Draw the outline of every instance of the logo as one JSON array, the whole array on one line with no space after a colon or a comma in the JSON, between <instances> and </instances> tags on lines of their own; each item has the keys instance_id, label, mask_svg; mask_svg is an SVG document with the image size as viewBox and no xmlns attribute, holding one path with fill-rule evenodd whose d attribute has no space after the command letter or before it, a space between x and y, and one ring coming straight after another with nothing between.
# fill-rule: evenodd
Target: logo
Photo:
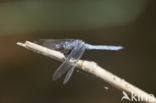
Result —
<instances>
[{"instance_id":1,"label":"logo","mask_svg":"<svg viewBox=\"0 0 156 103\"><path fill-rule=\"evenodd\" d=\"M121 101L125 100L132 101L143 101L150 102L155 101L155 98L153 94L149 94L151 96L149 99L149 96L146 96L147 94L140 93L137 95L136 95L132 92L129 96L124 90L122 93L123 95L121 99Z\"/></svg>"},{"instance_id":2,"label":"logo","mask_svg":"<svg viewBox=\"0 0 156 103\"><path fill-rule=\"evenodd\" d=\"M121 101L125 100L123 99L130 101L131 101L130 97L128 96L126 92L123 91L122 94L123 92L123 98L122 96Z\"/></svg>"}]
</instances>

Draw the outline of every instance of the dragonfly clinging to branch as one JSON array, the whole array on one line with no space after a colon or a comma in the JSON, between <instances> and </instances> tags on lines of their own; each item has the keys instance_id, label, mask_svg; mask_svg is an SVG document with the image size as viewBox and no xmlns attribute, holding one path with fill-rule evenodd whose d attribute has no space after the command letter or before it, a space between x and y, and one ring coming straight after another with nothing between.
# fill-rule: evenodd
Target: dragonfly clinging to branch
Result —
<instances>
[{"instance_id":1,"label":"dragonfly clinging to branch","mask_svg":"<svg viewBox=\"0 0 156 103\"><path fill-rule=\"evenodd\" d=\"M73 64L69 63L70 59L74 58L75 60L79 60L82 56L85 50L120 50L124 48L121 46L116 46L100 45L94 45L88 44L81 40L75 39L41 39L37 41L34 42L37 44L41 45L50 49L56 50L62 52L66 57L65 61L59 66L53 76L53 80L57 80L59 78L65 73L67 72L66 76L65 77L63 84L67 83L71 76L76 66L76 63Z\"/></svg>"}]
</instances>

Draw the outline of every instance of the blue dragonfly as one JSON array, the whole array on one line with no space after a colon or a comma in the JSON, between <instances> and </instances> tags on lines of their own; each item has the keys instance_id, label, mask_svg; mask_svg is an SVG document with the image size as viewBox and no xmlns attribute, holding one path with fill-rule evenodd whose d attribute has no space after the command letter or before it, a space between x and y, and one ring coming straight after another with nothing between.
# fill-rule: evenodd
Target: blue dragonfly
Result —
<instances>
[{"instance_id":1,"label":"blue dragonfly","mask_svg":"<svg viewBox=\"0 0 156 103\"><path fill-rule=\"evenodd\" d=\"M36 41L35 42L35 43L41 45L50 49L56 50L62 52L66 57L65 61L59 66L53 76L53 80L57 80L59 78L65 73L67 72L67 73L64 80L63 84L66 84L69 80L76 66L76 63L73 64L69 63L70 59L74 59L73 58L76 60L79 60L82 56L85 50L113 50L115 51L123 49L123 47L121 46L117 46L101 45L92 45L84 42L84 41L76 39L41 39Z\"/></svg>"}]
</instances>

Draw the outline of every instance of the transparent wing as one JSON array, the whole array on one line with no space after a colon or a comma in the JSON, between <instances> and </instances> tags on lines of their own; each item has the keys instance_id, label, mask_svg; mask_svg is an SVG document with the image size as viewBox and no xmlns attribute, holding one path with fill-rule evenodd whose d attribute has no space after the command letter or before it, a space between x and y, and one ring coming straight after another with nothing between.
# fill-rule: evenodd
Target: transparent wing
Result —
<instances>
[{"instance_id":1,"label":"transparent wing","mask_svg":"<svg viewBox=\"0 0 156 103\"><path fill-rule=\"evenodd\" d=\"M65 79L64 80L63 84L66 84L69 80L72 75L73 72L76 65L76 62L71 68L66 75ZM76 60L79 60L82 56L85 50L85 46L82 46L77 52L76 56L75 57Z\"/></svg>"},{"instance_id":2,"label":"transparent wing","mask_svg":"<svg viewBox=\"0 0 156 103\"><path fill-rule=\"evenodd\" d=\"M63 46L65 42L67 42L71 43L75 40L73 39L41 39L34 42L35 43L48 48L51 49L59 51L65 54L65 56L68 52L66 49L65 51Z\"/></svg>"},{"instance_id":3,"label":"transparent wing","mask_svg":"<svg viewBox=\"0 0 156 103\"><path fill-rule=\"evenodd\" d=\"M34 41L34 43L44 46L51 49L55 48L57 44L65 44L63 43L67 41L70 42L74 41L74 39L41 39L39 40Z\"/></svg>"},{"instance_id":4,"label":"transparent wing","mask_svg":"<svg viewBox=\"0 0 156 103\"><path fill-rule=\"evenodd\" d=\"M53 76L53 80L57 80L59 78L67 71L73 66L69 65L69 61L74 53L75 52L77 52L73 49L69 55L67 56L65 61L60 65L56 71Z\"/></svg>"},{"instance_id":5,"label":"transparent wing","mask_svg":"<svg viewBox=\"0 0 156 103\"><path fill-rule=\"evenodd\" d=\"M85 48L82 44L82 42L77 43L80 45L76 45L72 50L71 53L67 56L66 60L62 63L56 71L53 76L53 80L55 80L59 78L66 72L71 69L74 69L76 65L77 64L69 64L69 60L72 58L77 59L81 58L81 57L85 50ZM68 73L68 76L70 74L70 76L72 72L70 73ZM83 46L84 49L82 49Z\"/></svg>"},{"instance_id":6,"label":"transparent wing","mask_svg":"<svg viewBox=\"0 0 156 103\"><path fill-rule=\"evenodd\" d=\"M71 68L66 75L64 80L63 84L66 84L69 80L72 75L73 72L75 68L75 66L72 66Z\"/></svg>"}]
</instances>

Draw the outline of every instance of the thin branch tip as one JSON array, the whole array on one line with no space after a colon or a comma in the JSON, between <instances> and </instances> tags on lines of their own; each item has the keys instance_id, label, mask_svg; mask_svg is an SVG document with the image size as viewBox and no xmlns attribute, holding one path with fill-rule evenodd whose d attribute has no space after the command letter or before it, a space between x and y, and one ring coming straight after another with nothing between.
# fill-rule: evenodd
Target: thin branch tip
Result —
<instances>
[{"instance_id":1,"label":"thin branch tip","mask_svg":"<svg viewBox=\"0 0 156 103\"><path fill-rule=\"evenodd\" d=\"M16 44L20 46L25 47L26 46L25 43L17 42Z\"/></svg>"}]
</instances>

